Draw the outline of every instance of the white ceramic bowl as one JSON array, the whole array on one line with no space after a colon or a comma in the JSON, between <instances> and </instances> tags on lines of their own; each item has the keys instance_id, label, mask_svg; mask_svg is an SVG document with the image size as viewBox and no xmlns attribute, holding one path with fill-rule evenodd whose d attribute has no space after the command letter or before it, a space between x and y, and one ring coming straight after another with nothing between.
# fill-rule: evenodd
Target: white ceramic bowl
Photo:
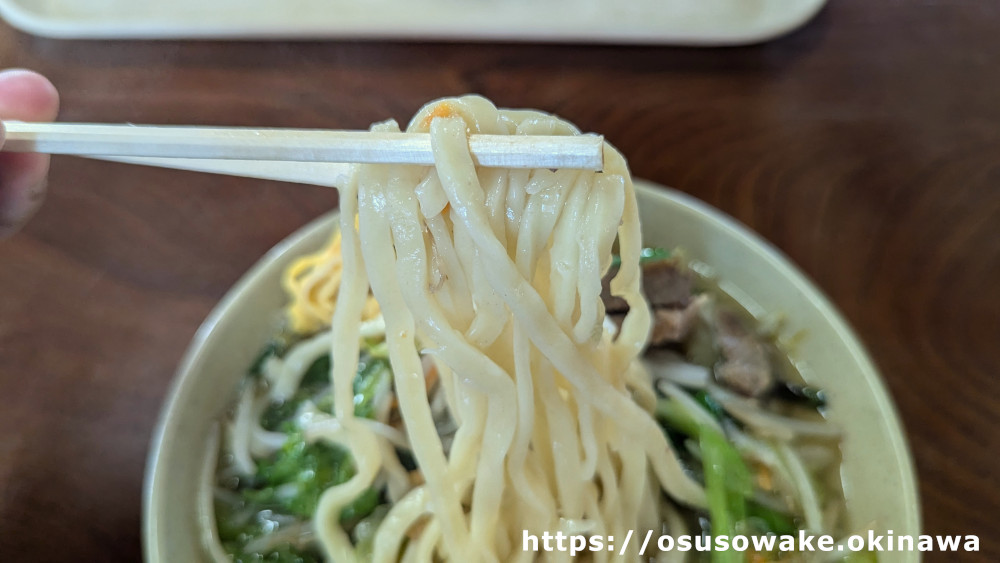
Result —
<instances>
[{"instance_id":1,"label":"white ceramic bowl","mask_svg":"<svg viewBox=\"0 0 1000 563\"><path fill-rule=\"evenodd\" d=\"M793 356L808 366L807 380L827 391L831 406L828 416L845 432L842 471L851 529L862 529L874 524L876 530L892 530L897 535L919 535L919 506L912 462L896 411L874 366L857 337L825 297L776 249L729 217L692 198L660 186L639 182L637 187L645 244L670 247L681 246L691 258L710 264L730 292L750 312L778 311L786 314L789 333L805 330L807 335ZM198 478L213 421L218 420L233 399L236 385L269 335L284 298L279 282L281 272L295 257L321 247L336 222L332 214L311 223L272 249L232 288L199 329L179 369L151 445L144 494L144 548L148 562L204 561L196 510ZM916 553L882 553L879 561L918 561Z\"/></svg>"}]
</instances>

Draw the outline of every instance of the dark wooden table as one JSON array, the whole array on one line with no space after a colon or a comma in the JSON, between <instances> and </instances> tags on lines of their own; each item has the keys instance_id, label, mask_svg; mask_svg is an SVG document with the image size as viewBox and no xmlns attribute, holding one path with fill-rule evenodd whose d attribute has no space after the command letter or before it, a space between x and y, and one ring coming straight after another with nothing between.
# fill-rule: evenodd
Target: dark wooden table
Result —
<instances>
[{"instance_id":1,"label":"dark wooden table","mask_svg":"<svg viewBox=\"0 0 1000 563\"><path fill-rule=\"evenodd\" d=\"M590 130L602 132L627 155L636 175L680 188L730 213L778 245L828 293L860 333L883 371L903 416L919 471L925 529L936 534L980 534L983 560L1000 560L1000 288L1000 3L983 0L946 1L836 0L808 27L774 43L756 47L706 50L570 46L341 43L75 42L35 39L0 26L0 66L27 66L48 74L63 93L63 120L359 128L391 116L406 120L422 103L437 97L477 91L505 106L532 106L555 112ZM148 441L174 368L201 320L232 283L274 243L337 203L334 190L55 158L47 203L21 234L0 243L0 555L3 561L134 561L140 557L140 499Z\"/></svg>"}]
</instances>

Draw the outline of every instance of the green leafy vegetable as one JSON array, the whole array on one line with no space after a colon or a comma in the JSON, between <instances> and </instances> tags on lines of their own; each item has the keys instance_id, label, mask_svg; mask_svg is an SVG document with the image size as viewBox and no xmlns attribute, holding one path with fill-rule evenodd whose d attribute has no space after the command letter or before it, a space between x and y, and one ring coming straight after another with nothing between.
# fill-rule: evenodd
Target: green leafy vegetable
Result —
<instances>
[{"instance_id":1,"label":"green leafy vegetable","mask_svg":"<svg viewBox=\"0 0 1000 563\"><path fill-rule=\"evenodd\" d=\"M354 528L353 533L353 538L355 546L355 552L359 561L371 561L374 551L374 539L378 528L389 511L387 505L380 505L373 510L371 514L360 520Z\"/></svg>"},{"instance_id":2,"label":"green leafy vegetable","mask_svg":"<svg viewBox=\"0 0 1000 563\"><path fill-rule=\"evenodd\" d=\"M216 518L222 543L235 562L311 563L320 561L321 557L311 549L301 549L285 544L265 553L247 553L244 548L249 542L283 527L311 518L324 491L330 487L344 483L355 475L355 465L348 452L339 446L321 441L308 443L294 421L294 416L305 401L312 401L320 411L332 412L331 360L328 354L316 359L305 372L295 395L287 400L271 404L262 415L261 424L266 430L284 432L287 437L282 447L270 457L257 461L257 469L253 478L241 480L234 499L216 501ZM372 350L363 350L353 387L355 412L360 417L375 417L375 397L391 385L391 370L387 357L371 353L380 345L372 342ZM379 489L369 488L341 510L341 521L348 529L366 520L385 500ZM266 347L250 368L250 376L259 376L268 358L280 356L287 350L287 344L278 338Z\"/></svg>"},{"instance_id":3,"label":"green leafy vegetable","mask_svg":"<svg viewBox=\"0 0 1000 563\"><path fill-rule=\"evenodd\" d=\"M261 424L264 429L272 431L281 431L283 422L290 421L305 400L312 400L318 409L325 412L332 412L333 402L329 376L331 367L330 356L324 355L317 359L307 370L295 395L289 399L269 405L261 417ZM387 359L364 354L360 360L357 375L354 382L354 392L355 416L370 418L374 417L374 401L377 391L391 382L391 370Z\"/></svg>"},{"instance_id":4,"label":"green leafy vegetable","mask_svg":"<svg viewBox=\"0 0 1000 563\"><path fill-rule=\"evenodd\" d=\"M391 372L388 360L380 358L369 357L364 362L360 363L358 373L353 383L355 415L359 417L374 418L374 400L378 390L389 383L391 379Z\"/></svg>"},{"instance_id":5,"label":"green leafy vegetable","mask_svg":"<svg viewBox=\"0 0 1000 563\"><path fill-rule=\"evenodd\" d=\"M265 430L276 431L282 429L282 425L293 417L301 403L301 400L291 399L286 401L271 403L261 417L261 425Z\"/></svg>"},{"instance_id":6,"label":"green leafy vegetable","mask_svg":"<svg viewBox=\"0 0 1000 563\"><path fill-rule=\"evenodd\" d=\"M351 503L343 508L341 512L341 522L348 526L353 525L363 518L371 514L378 505L382 504L383 499L379 491L374 488L368 488Z\"/></svg>"},{"instance_id":7,"label":"green leafy vegetable","mask_svg":"<svg viewBox=\"0 0 1000 563\"><path fill-rule=\"evenodd\" d=\"M218 501L215 504L215 513L220 539L225 543L236 541L242 544L259 534L261 527L254 517L255 515L252 509L247 509L242 502L236 504Z\"/></svg>"},{"instance_id":8,"label":"green leafy vegetable","mask_svg":"<svg viewBox=\"0 0 1000 563\"><path fill-rule=\"evenodd\" d=\"M264 364L269 358L282 356L286 349L286 345L284 341L279 339L275 339L268 342L258 356L256 357L248 371L251 376L257 377L262 374Z\"/></svg>"},{"instance_id":9,"label":"green leafy vegetable","mask_svg":"<svg viewBox=\"0 0 1000 563\"><path fill-rule=\"evenodd\" d=\"M640 252L640 264L644 264L669 259L672 254L670 250L657 247L645 247ZM612 258L611 268L616 268L620 267L621 263L620 255L616 254Z\"/></svg>"},{"instance_id":10,"label":"green leafy vegetable","mask_svg":"<svg viewBox=\"0 0 1000 563\"><path fill-rule=\"evenodd\" d=\"M330 385L329 375L331 366L330 356L328 354L320 357L313 362L303 375L299 388L294 396L286 400L272 403L261 416L261 426L265 429L271 431L277 431L281 429L283 423L291 419L297 411L304 400L312 398Z\"/></svg>"},{"instance_id":11,"label":"green leafy vegetable","mask_svg":"<svg viewBox=\"0 0 1000 563\"><path fill-rule=\"evenodd\" d=\"M320 563L322 560L319 555L311 552L301 551L288 544L284 544L271 551L264 553L231 553L234 563Z\"/></svg>"},{"instance_id":12,"label":"green leafy vegetable","mask_svg":"<svg viewBox=\"0 0 1000 563\"><path fill-rule=\"evenodd\" d=\"M331 360L329 354L325 354L316 359L304 373L300 383L299 392L314 393L323 389L331 384L330 374L331 370Z\"/></svg>"},{"instance_id":13,"label":"green leafy vegetable","mask_svg":"<svg viewBox=\"0 0 1000 563\"><path fill-rule=\"evenodd\" d=\"M249 504L277 509L285 513L309 518L314 512L321 494L327 488L347 481L354 473L354 466L347 452L340 447L322 442L307 443L299 430L292 430L284 446L268 460L259 461L255 481L260 487L243 491L244 497Z\"/></svg>"},{"instance_id":14,"label":"green leafy vegetable","mask_svg":"<svg viewBox=\"0 0 1000 563\"><path fill-rule=\"evenodd\" d=\"M780 534L794 533L797 528L789 516L764 506L752 500L753 486L750 470L739 453L723 434L711 426L701 424L679 403L672 399L661 399L656 405L655 416L668 431L678 432L698 440L702 456L702 462L709 516L713 534L731 537L738 534L747 533L747 523L753 519L761 524L765 531ZM694 397L706 410L718 418L722 417L721 406L705 394L700 393ZM712 551L712 561L718 563L740 562L742 555L732 549L728 551Z\"/></svg>"},{"instance_id":15,"label":"green leafy vegetable","mask_svg":"<svg viewBox=\"0 0 1000 563\"><path fill-rule=\"evenodd\" d=\"M355 475L355 467L348 453L338 446L320 442L307 443L300 431L288 424L288 438L283 447L270 458L259 462L252 486L239 490L240 502L236 504L216 502L216 513L221 540L236 561L312 562L320 560L308 553L286 546L265 554L243 553L243 546L253 539L274 531L281 523L310 518L315 511L321 495L328 488L345 482ZM370 514L383 500L378 490L370 487L341 511L341 522L348 526L353 525Z\"/></svg>"},{"instance_id":16,"label":"green leafy vegetable","mask_svg":"<svg viewBox=\"0 0 1000 563\"><path fill-rule=\"evenodd\" d=\"M234 562L318 563L321 559L320 555L309 549L299 549L288 544L279 545L272 550L262 553L246 552L244 548L248 542L272 532L281 527L281 521L290 521L287 516L278 515L270 510L257 510L243 502L234 503L220 500L215 506L217 526L223 547L232 557Z\"/></svg>"},{"instance_id":17,"label":"green leafy vegetable","mask_svg":"<svg viewBox=\"0 0 1000 563\"><path fill-rule=\"evenodd\" d=\"M778 535L786 535L795 534L798 528L790 515L773 509L753 500L747 501L747 519L756 523L761 532L766 533L772 533Z\"/></svg>"}]
</instances>

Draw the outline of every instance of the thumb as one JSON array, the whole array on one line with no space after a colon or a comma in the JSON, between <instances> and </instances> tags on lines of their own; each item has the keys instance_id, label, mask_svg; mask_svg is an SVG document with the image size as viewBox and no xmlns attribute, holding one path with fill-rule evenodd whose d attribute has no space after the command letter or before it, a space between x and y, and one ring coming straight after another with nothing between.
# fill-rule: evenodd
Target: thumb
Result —
<instances>
[{"instance_id":1,"label":"thumb","mask_svg":"<svg viewBox=\"0 0 1000 563\"><path fill-rule=\"evenodd\" d=\"M0 153L0 237L12 234L36 211L44 196L49 163L48 155L28 153ZM14 119L28 121L49 121L54 119L58 111L58 94L54 86L46 78L34 72L21 69L0 71L0 119ZM0 130L0 146L4 133Z\"/></svg>"}]
</instances>

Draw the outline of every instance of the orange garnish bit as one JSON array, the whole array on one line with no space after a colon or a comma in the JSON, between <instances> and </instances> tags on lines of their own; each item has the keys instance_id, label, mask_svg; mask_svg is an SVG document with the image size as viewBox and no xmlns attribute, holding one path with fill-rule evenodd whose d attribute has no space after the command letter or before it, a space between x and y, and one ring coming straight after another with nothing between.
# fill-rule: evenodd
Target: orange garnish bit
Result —
<instances>
[{"instance_id":1,"label":"orange garnish bit","mask_svg":"<svg viewBox=\"0 0 1000 563\"><path fill-rule=\"evenodd\" d=\"M429 128L431 121L435 118L440 117L444 118L451 117L455 115L453 107L448 102L443 102L434 107L430 114L421 121L421 128Z\"/></svg>"}]
</instances>

